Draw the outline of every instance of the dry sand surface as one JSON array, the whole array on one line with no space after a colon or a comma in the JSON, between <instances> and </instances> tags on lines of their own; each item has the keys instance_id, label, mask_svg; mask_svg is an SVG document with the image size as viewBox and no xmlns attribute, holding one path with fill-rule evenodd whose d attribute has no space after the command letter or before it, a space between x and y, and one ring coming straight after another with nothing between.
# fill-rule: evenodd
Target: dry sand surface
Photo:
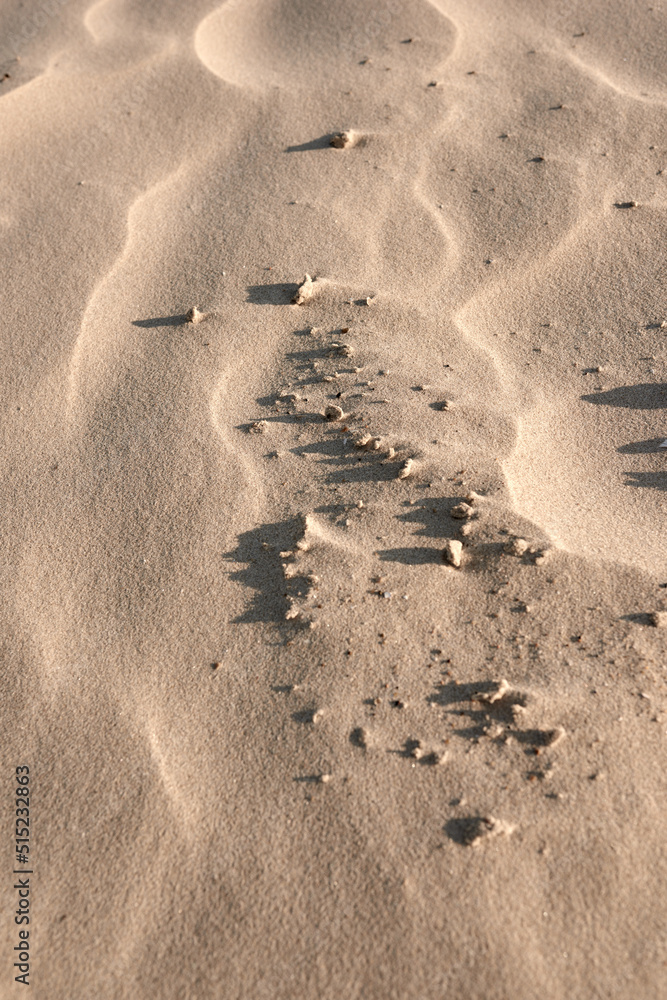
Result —
<instances>
[{"instance_id":1,"label":"dry sand surface","mask_svg":"<svg viewBox=\"0 0 667 1000\"><path fill-rule=\"evenodd\" d=\"M75 1000L656 1000L667 996L667 625L666 440L667 4L660 0L284 0L3 0L0 10L2 473L2 999ZM30 854L16 861L14 772L29 766ZM30 871L30 928L15 924L17 869ZM16 948L28 939L30 988L14 980Z\"/></svg>"}]
</instances>

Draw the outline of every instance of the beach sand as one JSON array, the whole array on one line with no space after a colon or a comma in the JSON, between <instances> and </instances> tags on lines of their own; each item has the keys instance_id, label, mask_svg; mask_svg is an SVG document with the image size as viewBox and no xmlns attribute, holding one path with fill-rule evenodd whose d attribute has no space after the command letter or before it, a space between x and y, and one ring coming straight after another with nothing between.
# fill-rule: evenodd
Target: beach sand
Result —
<instances>
[{"instance_id":1,"label":"beach sand","mask_svg":"<svg viewBox=\"0 0 667 1000\"><path fill-rule=\"evenodd\" d=\"M12 963L19 943L13 870L30 867L29 979L35 1000L650 1000L667 995L666 737L667 481L667 284L667 19L664 7L631 0L339 0L54 0L33 6L7 0L0 11L2 464L2 657L3 863L2 998L26 995ZM30 768L30 854L15 860L15 768Z\"/></svg>"}]
</instances>

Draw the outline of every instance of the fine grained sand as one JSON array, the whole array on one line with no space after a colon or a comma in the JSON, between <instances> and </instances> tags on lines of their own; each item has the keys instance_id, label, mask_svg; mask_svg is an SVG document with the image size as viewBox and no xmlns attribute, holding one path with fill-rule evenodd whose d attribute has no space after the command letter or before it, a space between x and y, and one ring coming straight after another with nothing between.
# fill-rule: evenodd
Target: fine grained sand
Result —
<instances>
[{"instance_id":1,"label":"fine grained sand","mask_svg":"<svg viewBox=\"0 0 667 1000\"><path fill-rule=\"evenodd\" d=\"M37 6L6 0L0 13L2 444L2 853L6 895L1 997L25 995L13 979L13 775L17 763L32 768L32 992L40 1000L443 1000L655 1000L667 994L665 636L667 596L665 353L667 22L662 6L623 0L339 0L57 0Z\"/></svg>"}]
</instances>

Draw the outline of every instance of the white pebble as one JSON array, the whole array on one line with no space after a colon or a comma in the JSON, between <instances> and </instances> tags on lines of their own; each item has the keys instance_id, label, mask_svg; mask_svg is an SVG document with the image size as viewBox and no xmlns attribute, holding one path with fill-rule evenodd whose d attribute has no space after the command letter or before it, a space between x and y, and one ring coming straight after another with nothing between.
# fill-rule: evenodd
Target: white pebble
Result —
<instances>
[{"instance_id":1,"label":"white pebble","mask_svg":"<svg viewBox=\"0 0 667 1000\"><path fill-rule=\"evenodd\" d=\"M448 539L445 543L442 555L445 562L458 569L461 565L463 547L462 542L455 539Z\"/></svg>"},{"instance_id":2,"label":"white pebble","mask_svg":"<svg viewBox=\"0 0 667 1000\"><path fill-rule=\"evenodd\" d=\"M330 146L339 149L345 149L354 145L356 140L355 133L351 130L347 130L334 135L330 140Z\"/></svg>"},{"instance_id":3,"label":"white pebble","mask_svg":"<svg viewBox=\"0 0 667 1000\"><path fill-rule=\"evenodd\" d=\"M302 305L313 297L314 289L314 284L310 275L306 273L304 280L300 286L292 300L293 304Z\"/></svg>"},{"instance_id":4,"label":"white pebble","mask_svg":"<svg viewBox=\"0 0 667 1000\"><path fill-rule=\"evenodd\" d=\"M325 408L323 415L327 421L337 421L342 420L345 416L345 414L341 407L334 405L330 405Z\"/></svg>"},{"instance_id":5,"label":"white pebble","mask_svg":"<svg viewBox=\"0 0 667 1000\"><path fill-rule=\"evenodd\" d=\"M189 323L197 324L206 318L206 314L199 310L197 306L193 306L187 313L186 318Z\"/></svg>"}]
</instances>

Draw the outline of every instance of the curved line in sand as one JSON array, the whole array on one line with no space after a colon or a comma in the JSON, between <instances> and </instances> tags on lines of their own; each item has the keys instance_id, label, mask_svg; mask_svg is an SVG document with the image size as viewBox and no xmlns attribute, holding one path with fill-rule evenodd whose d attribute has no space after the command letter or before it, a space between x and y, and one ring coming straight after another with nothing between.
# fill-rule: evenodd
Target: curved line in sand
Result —
<instances>
[{"instance_id":1,"label":"curved line in sand","mask_svg":"<svg viewBox=\"0 0 667 1000\"><path fill-rule=\"evenodd\" d=\"M188 780L179 780L174 768L163 747L157 731L156 718L150 716L142 721L142 726L145 730L151 760L155 766L160 784L172 812L179 825L182 836L189 841L193 841L195 825L192 821L201 818L201 810L192 800L192 796L183 791L189 787Z\"/></svg>"},{"instance_id":2,"label":"curved line in sand","mask_svg":"<svg viewBox=\"0 0 667 1000\"><path fill-rule=\"evenodd\" d=\"M517 268L511 276L478 292L461 306L454 317L456 324L476 343L483 341L482 346L493 360L505 387L519 385L522 399L515 396L512 418L516 428L515 444L511 452L499 461L510 501L515 512L533 523L546 536L554 547L576 555L620 565L637 566L636 558L610 558L602 543L591 544L587 551L582 548L581 539L569 542L548 512L541 518L535 508L526 507L520 498L520 493L513 470L522 441L535 434L529 427L536 422L534 414L539 411L540 402L530 392L525 381L509 361L493 349L493 343L485 334L477 335L473 331L472 313L476 310L482 312L482 321L485 325L490 315L486 299L492 300L497 291L514 298L520 297L520 286L539 280L541 274L548 274L559 265L579 236L591 223L596 224L612 212L613 195L607 190L600 192L601 206L599 201L570 227L550 250L538 258L527 268Z\"/></svg>"},{"instance_id":3,"label":"curved line in sand","mask_svg":"<svg viewBox=\"0 0 667 1000\"><path fill-rule=\"evenodd\" d=\"M95 30L94 22L96 17L110 2L110 0L95 0L88 9L84 12L83 19L84 26L94 41L98 43L103 39L104 32Z\"/></svg>"},{"instance_id":4,"label":"curved line in sand","mask_svg":"<svg viewBox=\"0 0 667 1000\"><path fill-rule=\"evenodd\" d=\"M561 256L568 250L577 236L591 224L610 216L616 210L613 206L618 194L617 189L609 187L598 192L595 206L584 212L560 237L554 245L538 257L534 257L528 265L522 264L515 268L511 274L503 276L495 282L486 285L459 306L453 317L456 323L465 327L468 323L469 314L473 309L487 314L486 300L491 300L499 290L505 298L513 293L516 297L527 282L543 273L548 273ZM662 206L651 203L651 207L661 210ZM493 354L493 347L490 342L487 349Z\"/></svg>"},{"instance_id":5,"label":"curved line in sand","mask_svg":"<svg viewBox=\"0 0 667 1000\"><path fill-rule=\"evenodd\" d=\"M452 28L454 32L454 37L451 49L444 58L443 62L452 60L457 54L462 42L464 32L459 22L452 16L451 12L443 10L441 0L423 0L436 11Z\"/></svg>"},{"instance_id":6,"label":"curved line in sand","mask_svg":"<svg viewBox=\"0 0 667 1000\"><path fill-rule=\"evenodd\" d=\"M227 425L222 422L218 416L224 409L224 399L227 389L227 384L233 374L228 371L222 375L209 400L209 412L211 424L222 445L228 453L225 459L227 463L231 455L239 465L247 478L247 485L252 488L246 492L244 499L244 508L251 511L253 517L259 513L264 497L262 486L262 477L257 475L257 470L252 458L247 455L239 444L231 441Z\"/></svg>"},{"instance_id":7,"label":"curved line in sand","mask_svg":"<svg viewBox=\"0 0 667 1000\"><path fill-rule=\"evenodd\" d=\"M627 85L618 83L599 67L587 62L560 43L557 47L564 58L592 80L612 90L619 95L625 98L652 105L667 106L667 95L661 94L646 94L635 90Z\"/></svg>"},{"instance_id":8,"label":"curved line in sand","mask_svg":"<svg viewBox=\"0 0 667 1000\"><path fill-rule=\"evenodd\" d=\"M16 95L23 95L28 88L44 80L53 74L53 66L58 60L65 50L58 50L56 53L52 54L46 66L34 76L3 94L0 99L4 110L6 107Z\"/></svg>"},{"instance_id":9,"label":"curved line in sand","mask_svg":"<svg viewBox=\"0 0 667 1000\"><path fill-rule=\"evenodd\" d=\"M226 0L226 2L209 12L196 27L193 38L193 47L198 59L212 74L229 84L240 89L261 90L265 88L246 79L243 83L234 80L232 76L220 71L219 62L211 59L208 50L209 44L207 35L212 28L215 34L214 26L226 12L236 9L239 5L239 0ZM449 14L444 12L437 0L422 0L425 4L435 10L452 28L454 35L451 48L437 65L438 66L451 59L459 46L462 32L457 23ZM95 6L108 2L108 0L99 0Z\"/></svg>"},{"instance_id":10,"label":"curved line in sand","mask_svg":"<svg viewBox=\"0 0 667 1000\"><path fill-rule=\"evenodd\" d=\"M493 348L493 343L486 336L475 333L471 314L487 299L492 300L497 291L509 292L518 290L516 286L524 283L539 272L549 269L549 261L562 254L593 217L596 209L591 209L562 235L557 244L529 266L516 268L512 275L486 286L463 303L454 313L453 320L459 330L488 356L508 399L511 394L511 388L520 376L511 368L511 363ZM561 540L542 524L522 510L521 504L517 502L513 479L508 469L520 445L522 429L526 414L534 407L534 399L515 400L514 412L505 412L505 417L514 423L515 431L514 444L509 454L499 459L499 465L513 510L521 516L528 517L555 547L565 548ZM488 316L488 308L485 303L483 313Z\"/></svg>"},{"instance_id":11,"label":"curved line in sand","mask_svg":"<svg viewBox=\"0 0 667 1000\"><path fill-rule=\"evenodd\" d=\"M424 210L431 218L434 224L443 237L448 249L448 263L453 269L459 264L462 255L460 245L441 210L435 207L424 191L422 186L426 169L425 163L414 181L414 196Z\"/></svg>"},{"instance_id":12,"label":"curved line in sand","mask_svg":"<svg viewBox=\"0 0 667 1000\"><path fill-rule=\"evenodd\" d=\"M176 169L144 191L132 202L127 211L127 236L122 250L110 267L97 283L90 296L83 313L79 332L73 347L68 368L68 388L66 400L66 423L72 428L76 419L76 406L79 386L78 375L87 349L99 350L100 345L95 344L87 333L86 327L95 309L97 300L131 254L135 252L139 227L137 217L141 212L142 207L161 189L166 187L182 173L189 162L184 160Z\"/></svg>"},{"instance_id":13,"label":"curved line in sand","mask_svg":"<svg viewBox=\"0 0 667 1000\"><path fill-rule=\"evenodd\" d=\"M236 0L226 0L228 1L210 11L199 23L195 29L193 37L193 45L196 56L205 68L215 76L231 86L241 89L245 89L245 87L220 71L213 64L207 52L207 40L206 36L211 27L224 13L226 9L233 9L238 5Z\"/></svg>"},{"instance_id":14,"label":"curved line in sand","mask_svg":"<svg viewBox=\"0 0 667 1000\"><path fill-rule=\"evenodd\" d=\"M523 285L538 272L542 272L550 266L549 262L566 250L572 241L597 213L608 215L603 209L597 208L591 209L578 219L561 235L556 244L538 258L534 258L528 266L520 265L508 276L503 276L495 282L486 285L459 306L454 315L454 321L462 326L466 326L468 322L468 315L472 310L481 306L486 299L492 299L495 293L500 290L506 298L508 292L517 291L517 285ZM487 349L494 354L490 344Z\"/></svg>"}]
</instances>

